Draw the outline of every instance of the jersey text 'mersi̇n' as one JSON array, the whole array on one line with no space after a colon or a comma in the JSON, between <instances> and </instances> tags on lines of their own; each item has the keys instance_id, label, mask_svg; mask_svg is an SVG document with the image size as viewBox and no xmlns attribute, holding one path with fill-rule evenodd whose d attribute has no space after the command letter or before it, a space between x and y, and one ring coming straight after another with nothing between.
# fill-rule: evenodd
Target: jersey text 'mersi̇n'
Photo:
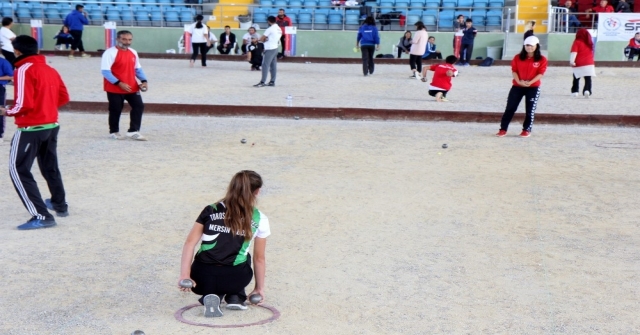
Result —
<instances>
[{"instance_id":1,"label":"jersey text 'mersi\u0307n'","mask_svg":"<svg viewBox=\"0 0 640 335\"><path fill-rule=\"evenodd\" d=\"M265 238L270 235L270 230L268 218L256 208L253 209L253 213L251 227L253 235L251 240L245 241L244 237L245 235L244 231L236 232L235 236L231 233L231 229L224 224L224 219L226 212L226 207L222 201L205 207L195 222L203 224L203 234L201 240L201 246L194 259L204 263L235 266L244 263L247 259L248 249L254 237Z\"/></svg>"}]
</instances>

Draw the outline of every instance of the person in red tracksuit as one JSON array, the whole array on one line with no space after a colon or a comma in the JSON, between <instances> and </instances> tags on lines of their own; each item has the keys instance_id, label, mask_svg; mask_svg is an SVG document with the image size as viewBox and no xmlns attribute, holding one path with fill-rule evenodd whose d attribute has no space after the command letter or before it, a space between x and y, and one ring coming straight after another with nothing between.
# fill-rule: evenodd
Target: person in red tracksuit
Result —
<instances>
[{"instance_id":1,"label":"person in red tracksuit","mask_svg":"<svg viewBox=\"0 0 640 335\"><path fill-rule=\"evenodd\" d=\"M528 137L530 136L540 92L541 79L546 71L548 63L546 57L542 56L540 50L539 39L535 36L531 36L524 40L524 45L520 54L515 56L511 64L512 69L513 85L509 93L506 107L501 122L500 129L496 136L501 137L506 136L508 127L523 97L525 97L526 116L523 125L523 129L520 135L522 137Z\"/></svg>"},{"instance_id":2,"label":"person in red tracksuit","mask_svg":"<svg viewBox=\"0 0 640 335\"><path fill-rule=\"evenodd\" d=\"M458 72L454 65L458 60L458 58L452 55L445 58L445 63L440 63L432 64L428 69L429 70L435 72L428 90L429 95L435 97L437 102L447 102L446 96L452 86L451 78L457 76ZM426 83L427 74L427 68L423 68L422 81Z\"/></svg>"},{"instance_id":3,"label":"person in red tracksuit","mask_svg":"<svg viewBox=\"0 0 640 335\"><path fill-rule=\"evenodd\" d=\"M65 200L65 193L57 158L57 144L59 128L58 119L58 108L70 101L66 87L57 71L48 65L44 56L38 55L38 42L30 36L23 35L15 38L12 43L17 57L15 63L16 68L15 75L14 105L11 109L0 108L0 114L13 117L18 128L12 139L9 162L9 170L15 189L32 218L17 228L21 230L35 229L53 227L57 223L47 208L54 210L60 216L68 216L68 207ZM36 157L40 169L51 193L51 199L43 200L30 170Z\"/></svg>"},{"instance_id":4,"label":"person in red tracksuit","mask_svg":"<svg viewBox=\"0 0 640 335\"><path fill-rule=\"evenodd\" d=\"M281 58L285 57L286 40L285 27L290 26L292 26L292 20L285 14L285 10L281 8L278 12L278 16L276 18L276 23L280 28L281 26L282 34L280 41L282 49L281 55L277 58Z\"/></svg>"}]
</instances>

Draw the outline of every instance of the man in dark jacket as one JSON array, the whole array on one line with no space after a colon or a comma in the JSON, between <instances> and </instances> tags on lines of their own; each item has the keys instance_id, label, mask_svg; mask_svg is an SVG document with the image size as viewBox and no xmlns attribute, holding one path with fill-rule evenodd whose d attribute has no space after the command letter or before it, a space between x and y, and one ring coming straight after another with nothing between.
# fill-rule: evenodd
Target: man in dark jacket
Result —
<instances>
[{"instance_id":1,"label":"man in dark jacket","mask_svg":"<svg viewBox=\"0 0 640 335\"><path fill-rule=\"evenodd\" d=\"M60 171L58 167L57 146L59 128L58 119L58 108L69 101L68 92L58 72L47 64L45 57L38 54L38 43L33 37L22 35L15 38L13 45L17 57L16 62L14 99L15 104L11 109L0 108L0 115L14 117L17 128L11 143L9 166L10 175L15 188L24 205L32 217L17 229L24 230L53 227L57 223L47 208L54 210L61 218L68 215L65 193ZM31 172L31 168L36 158L40 169L51 193L51 199L43 201L40 192Z\"/></svg>"},{"instance_id":2,"label":"man in dark jacket","mask_svg":"<svg viewBox=\"0 0 640 335\"><path fill-rule=\"evenodd\" d=\"M71 51L70 49L69 59L75 59L74 54L75 50L79 50L83 58L84 57L91 57L90 55L86 54L83 46L82 37L83 29L84 25L90 24L84 11L84 6L80 4L76 5L76 9L67 15L64 21L65 26L69 27L69 32L73 38L71 45Z\"/></svg>"},{"instance_id":3,"label":"man in dark jacket","mask_svg":"<svg viewBox=\"0 0 640 335\"><path fill-rule=\"evenodd\" d=\"M282 50L281 54L278 55L278 58L282 58L285 57L286 39L285 27L290 26L292 26L292 22L290 18L285 14L285 10L281 8L278 12L278 16L276 18L276 24L281 28L282 32L282 36L280 40Z\"/></svg>"},{"instance_id":4,"label":"man in dark jacket","mask_svg":"<svg viewBox=\"0 0 640 335\"><path fill-rule=\"evenodd\" d=\"M236 38L235 34L231 33L230 30L230 26L225 26L224 31L224 32L220 35L219 44L217 48L220 54L229 54L234 47L234 45L236 42Z\"/></svg>"}]
</instances>

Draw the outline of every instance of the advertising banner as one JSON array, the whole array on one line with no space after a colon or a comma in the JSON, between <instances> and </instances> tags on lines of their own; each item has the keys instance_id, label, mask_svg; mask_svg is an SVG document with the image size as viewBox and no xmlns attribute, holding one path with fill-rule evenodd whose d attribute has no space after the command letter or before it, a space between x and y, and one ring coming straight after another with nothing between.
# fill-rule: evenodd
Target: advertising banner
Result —
<instances>
[{"instance_id":1,"label":"advertising banner","mask_svg":"<svg viewBox=\"0 0 640 335\"><path fill-rule=\"evenodd\" d=\"M600 13L598 21L597 40L600 41L621 41L628 42L633 37L636 32L640 32L640 13Z\"/></svg>"}]
</instances>

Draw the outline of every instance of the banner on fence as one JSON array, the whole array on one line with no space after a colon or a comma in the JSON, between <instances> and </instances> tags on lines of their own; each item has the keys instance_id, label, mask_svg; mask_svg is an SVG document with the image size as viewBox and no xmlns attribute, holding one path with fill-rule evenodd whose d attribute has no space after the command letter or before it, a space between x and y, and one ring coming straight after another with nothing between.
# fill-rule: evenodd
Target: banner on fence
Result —
<instances>
[{"instance_id":1,"label":"banner on fence","mask_svg":"<svg viewBox=\"0 0 640 335\"><path fill-rule=\"evenodd\" d=\"M42 49L43 47L43 37L42 20L30 20L31 31L31 35L38 43L38 49Z\"/></svg>"},{"instance_id":2,"label":"banner on fence","mask_svg":"<svg viewBox=\"0 0 640 335\"><path fill-rule=\"evenodd\" d=\"M295 56L296 52L296 43L297 27L293 26L288 26L286 27L285 28L285 55L288 56Z\"/></svg>"},{"instance_id":3,"label":"banner on fence","mask_svg":"<svg viewBox=\"0 0 640 335\"><path fill-rule=\"evenodd\" d=\"M116 45L116 22L110 21L108 21L104 23L105 35L105 49L107 49L112 47Z\"/></svg>"},{"instance_id":4,"label":"banner on fence","mask_svg":"<svg viewBox=\"0 0 640 335\"><path fill-rule=\"evenodd\" d=\"M597 41L628 41L633 37L636 32L640 32L640 13L600 13L598 20Z\"/></svg>"}]
</instances>

